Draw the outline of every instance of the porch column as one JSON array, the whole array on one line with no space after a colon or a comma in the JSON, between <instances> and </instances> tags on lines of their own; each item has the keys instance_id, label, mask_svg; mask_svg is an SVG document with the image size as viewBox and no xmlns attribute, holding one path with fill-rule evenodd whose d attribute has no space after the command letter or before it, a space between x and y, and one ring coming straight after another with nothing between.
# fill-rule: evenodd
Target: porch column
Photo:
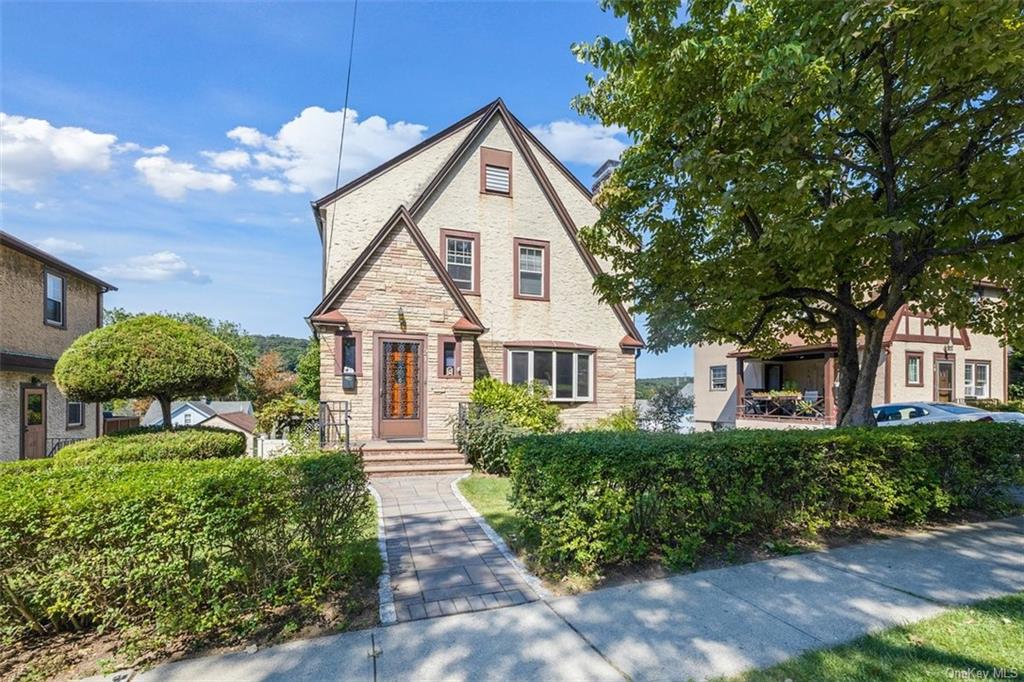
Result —
<instances>
[{"instance_id":1,"label":"porch column","mask_svg":"<svg viewBox=\"0 0 1024 682\"><path fill-rule=\"evenodd\" d=\"M827 419L831 419L834 422L838 421L835 411L834 386L835 376L834 355L826 355L824 365L824 413Z\"/></svg>"},{"instance_id":2,"label":"porch column","mask_svg":"<svg viewBox=\"0 0 1024 682\"><path fill-rule=\"evenodd\" d=\"M737 416L742 416L743 412L745 388L744 387L744 361L742 357L738 357L736 360L736 372L737 376L736 383L737 396L736 400Z\"/></svg>"}]
</instances>

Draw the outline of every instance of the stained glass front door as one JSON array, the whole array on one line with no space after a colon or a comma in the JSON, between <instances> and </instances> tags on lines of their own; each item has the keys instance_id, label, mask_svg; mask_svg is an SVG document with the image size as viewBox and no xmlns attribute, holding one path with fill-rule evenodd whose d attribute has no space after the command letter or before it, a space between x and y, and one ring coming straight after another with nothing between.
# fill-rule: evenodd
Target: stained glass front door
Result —
<instances>
[{"instance_id":1,"label":"stained glass front door","mask_svg":"<svg viewBox=\"0 0 1024 682\"><path fill-rule=\"evenodd\" d=\"M379 437L384 438L416 438L423 437L423 342L416 340L383 339L380 343L380 353L381 371L377 373L378 388Z\"/></svg>"}]
</instances>

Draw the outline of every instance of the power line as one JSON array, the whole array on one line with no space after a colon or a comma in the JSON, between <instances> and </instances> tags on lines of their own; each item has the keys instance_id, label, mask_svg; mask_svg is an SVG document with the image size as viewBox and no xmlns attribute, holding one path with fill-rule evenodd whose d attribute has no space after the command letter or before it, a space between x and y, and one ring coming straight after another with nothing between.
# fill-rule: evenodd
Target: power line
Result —
<instances>
[{"instance_id":1,"label":"power line","mask_svg":"<svg viewBox=\"0 0 1024 682\"><path fill-rule=\"evenodd\" d=\"M344 103L342 112L343 116L338 156L336 175L336 190L340 185L340 173L348 110L351 78L355 36L357 11L358 7L358 0L354 0L353 7L352 23L346 80ZM333 226L333 215L332 217L332 228Z\"/></svg>"}]
</instances>

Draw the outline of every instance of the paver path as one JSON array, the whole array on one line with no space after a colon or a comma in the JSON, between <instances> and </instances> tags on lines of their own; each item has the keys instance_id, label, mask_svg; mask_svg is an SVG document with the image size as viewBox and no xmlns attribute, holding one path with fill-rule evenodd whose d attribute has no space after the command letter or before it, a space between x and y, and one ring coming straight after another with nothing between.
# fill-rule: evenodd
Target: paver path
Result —
<instances>
[{"instance_id":1,"label":"paver path","mask_svg":"<svg viewBox=\"0 0 1024 682\"><path fill-rule=\"evenodd\" d=\"M416 476L372 479L372 484L381 496L389 566L398 622L515 605L537 600L537 595L491 541L450 489L455 476Z\"/></svg>"}]
</instances>

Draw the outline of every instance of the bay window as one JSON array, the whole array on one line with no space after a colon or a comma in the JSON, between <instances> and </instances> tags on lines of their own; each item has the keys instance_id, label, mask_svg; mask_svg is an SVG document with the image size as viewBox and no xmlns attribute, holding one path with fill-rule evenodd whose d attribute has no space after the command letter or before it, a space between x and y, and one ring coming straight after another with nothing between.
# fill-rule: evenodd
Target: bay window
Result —
<instances>
[{"instance_id":1,"label":"bay window","mask_svg":"<svg viewBox=\"0 0 1024 682\"><path fill-rule=\"evenodd\" d=\"M531 383L543 387L552 401L577 402L585 402L593 399L593 351L538 349L515 349L508 351L508 382L515 384Z\"/></svg>"}]
</instances>

